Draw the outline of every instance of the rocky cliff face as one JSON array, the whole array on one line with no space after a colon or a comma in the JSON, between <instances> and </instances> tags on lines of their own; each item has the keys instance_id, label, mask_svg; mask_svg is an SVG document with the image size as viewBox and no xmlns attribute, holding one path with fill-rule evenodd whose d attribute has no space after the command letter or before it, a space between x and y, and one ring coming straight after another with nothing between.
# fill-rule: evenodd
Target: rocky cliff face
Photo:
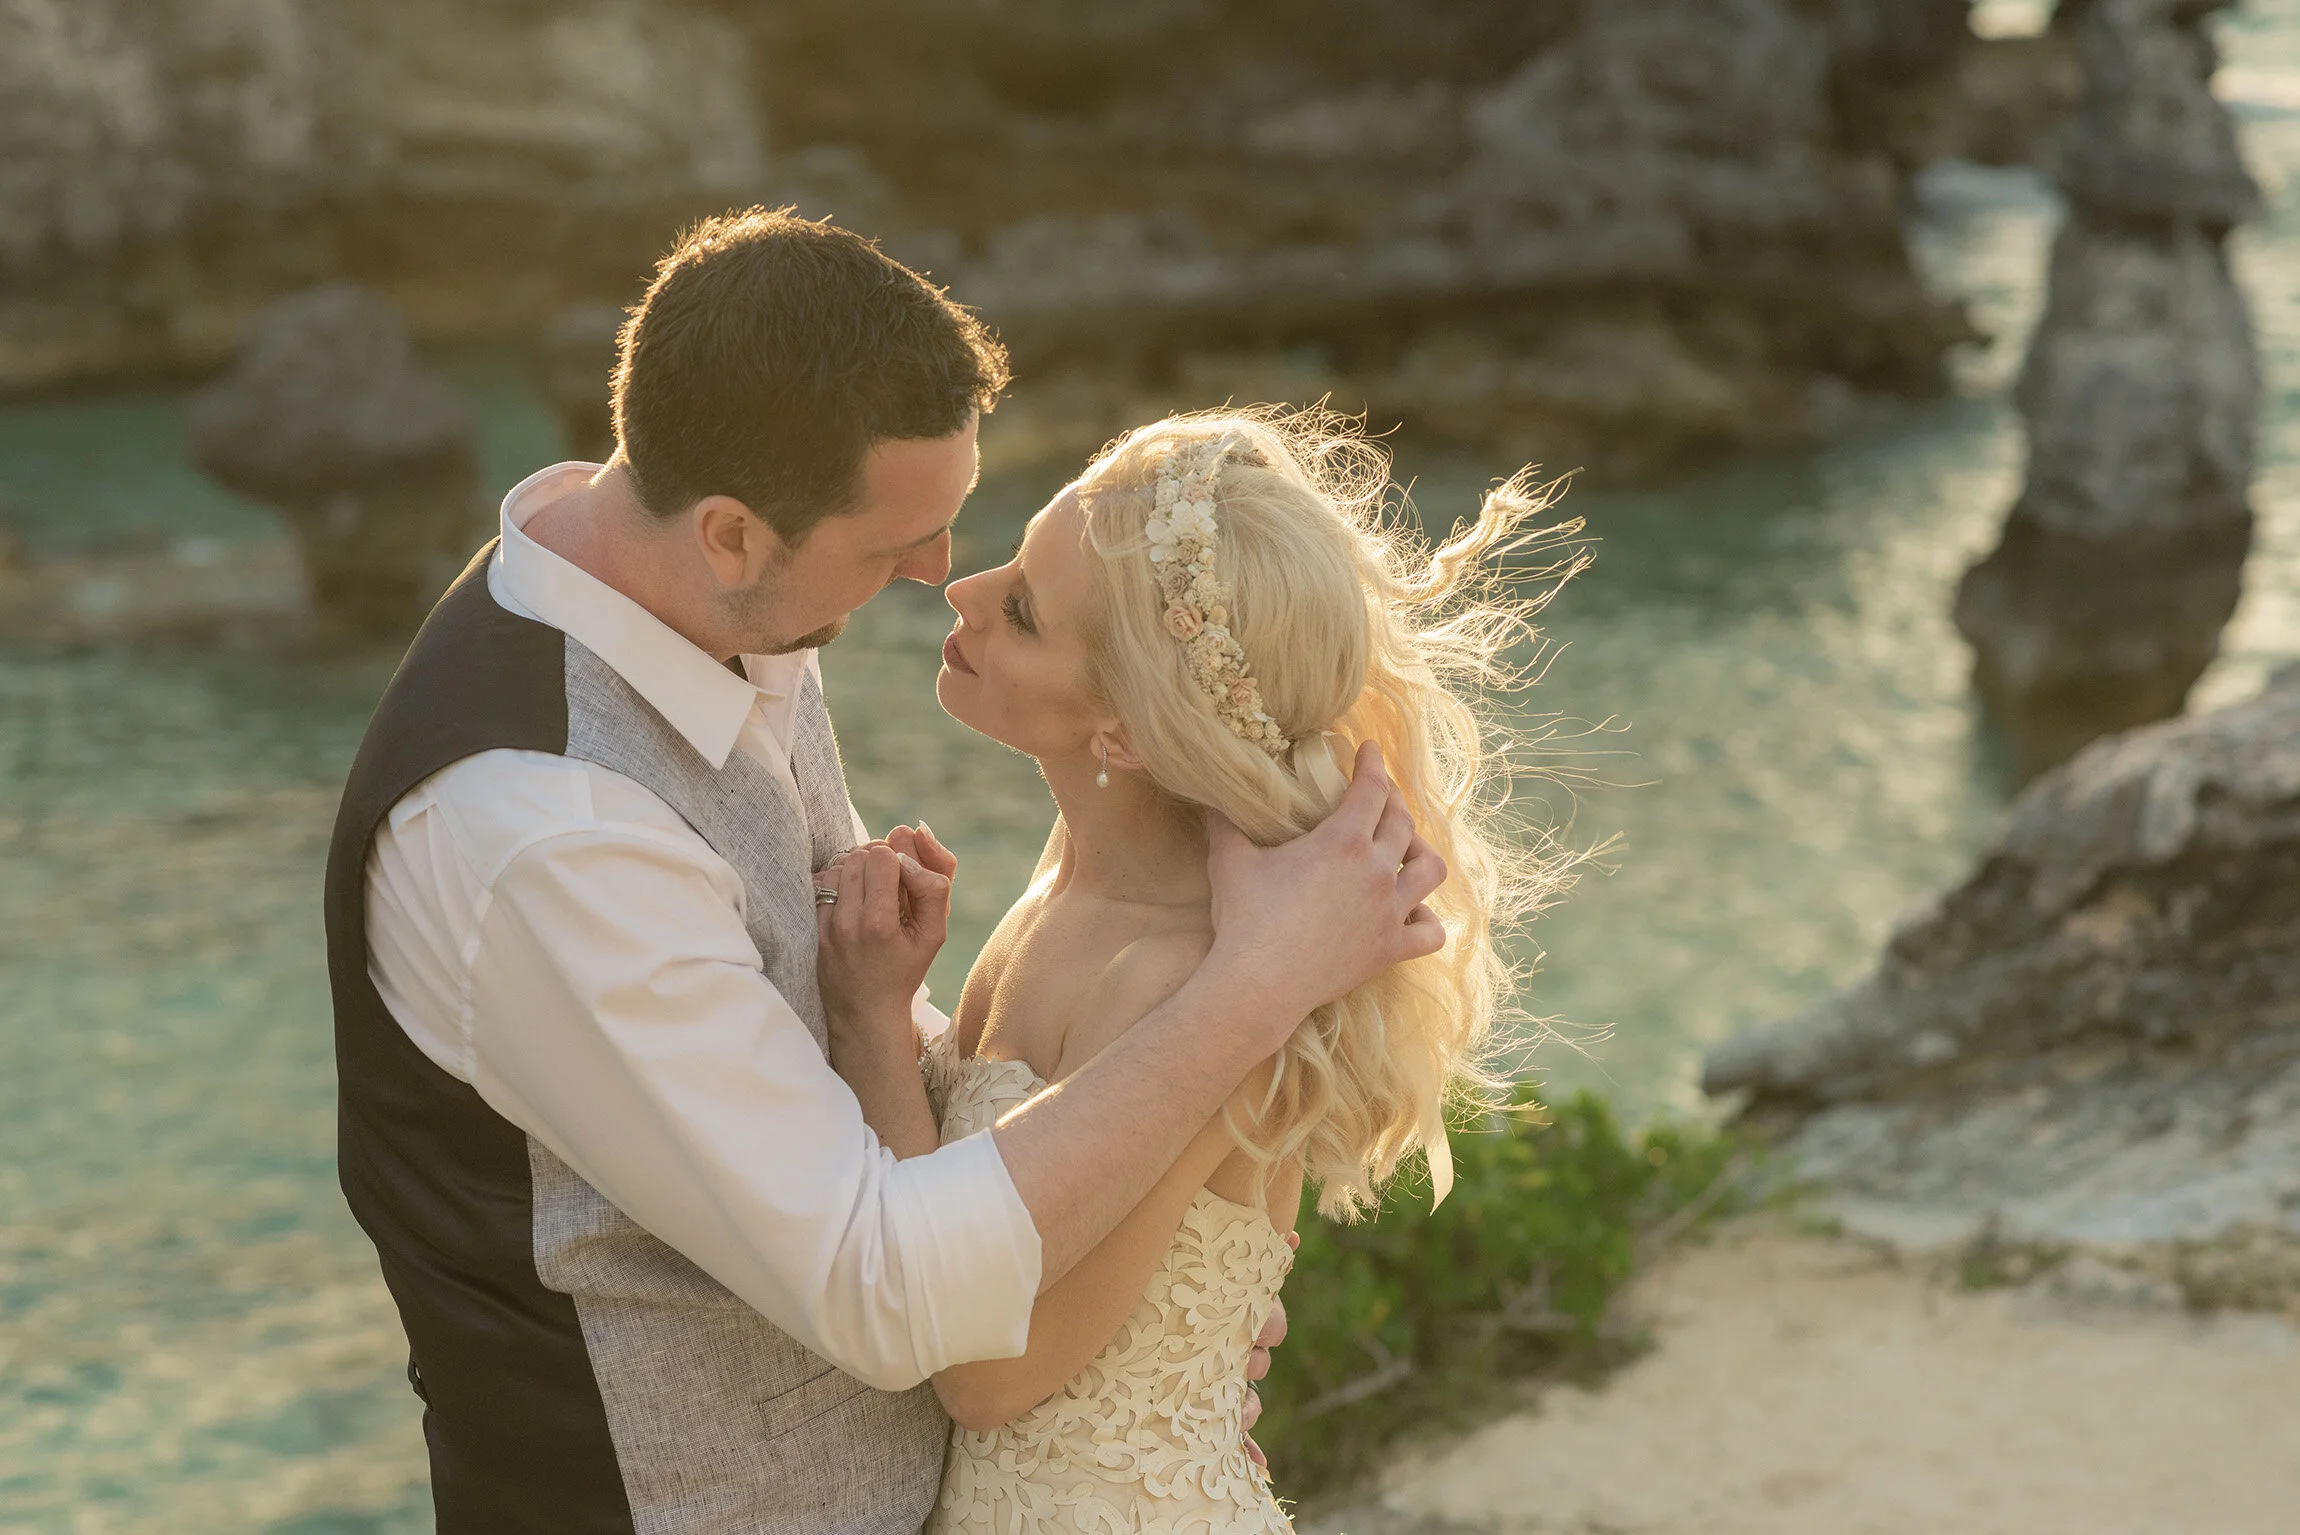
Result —
<instances>
[{"instance_id":1,"label":"rocky cliff face","mask_svg":"<svg viewBox=\"0 0 2300 1535\"><path fill-rule=\"evenodd\" d=\"M2228 229L2258 213L2259 194L2241 161L2231 120L2208 90L2216 55L2202 25L2216 4L2190 0L2091 0L2072 26L2086 81L2085 97L2062 142L2056 174L2071 209L2054 248L2047 305L2016 393L2031 445L2027 482L1996 549L1966 575L1957 598L1956 621L1976 652L1976 681L1992 712L2012 730L2025 771L2042 769L2098 734L2175 714L2213 655L2234 603L2253 524L2248 495L2260 387L2248 314L2222 251Z\"/></svg>"},{"instance_id":2,"label":"rocky cliff face","mask_svg":"<svg viewBox=\"0 0 2300 1535\"><path fill-rule=\"evenodd\" d=\"M1727 1041L1708 1057L1705 1086L1748 1094L1754 1114L1793 1126L1791 1157L1846 1192L1969 1225L1992 1217L2011 1238L2107 1243L2198 1242L2246 1230L2300 1237L2300 668L2292 668L2251 703L2102 740L2029 787L1973 876L1900 927L1870 978L1797 1021Z\"/></svg>"},{"instance_id":3,"label":"rocky cliff face","mask_svg":"<svg viewBox=\"0 0 2300 1535\"><path fill-rule=\"evenodd\" d=\"M778 7L759 62L780 141L838 147L875 173L882 205L917 233L900 242L999 323L1026 381L1072 372L1062 389L1016 402L1033 429L1095 442L1111 420L1177 401L1323 394L1517 457L1639 473L1713 446L1798 436L1819 427L1847 389L1927 390L1961 324L1915 282L1901 239L1902 170L1859 110L1948 69L1967 42L1963 3L1799 5L1777 0L1526 0L1433 7L1394 0L1220 8L1196 2L961 5L922 0ZM886 85L867 94L840 85L877 73Z\"/></svg>"},{"instance_id":4,"label":"rocky cliff face","mask_svg":"<svg viewBox=\"0 0 2300 1535\"><path fill-rule=\"evenodd\" d=\"M538 332L561 304L624 299L683 217L731 203L784 197L877 234L983 309L1011 340L1029 382L999 430L1004 452L1068 451L1160 403L1322 393L1519 457L1637 472L1711 448L1814 431L1851 389L1925 390L1961 324L1914 280L1899 231L1905 178L1886 111L1952 67L1966 45L1965 0L1461 0L1280 0L1245 8L1179 0L610 0L15 0L0 23L0 385L215 364L259 301L326 276L351 276L389 295L427 337Z\"/></svg>"},{"instance_id":5,"label":"rocky cliff face","mask_svg":"<svg viewBox=\"0 0 2300 1535\"><path fill-rule=\"evenodd\" d=\"M678 220L761 194L765 164L748 48L730 23L705 9L632 0L583 0L567 5L478 0L13 0L0 7L0 388L219 365L262 303L326 277L353 276L383 290L430 336L514 331L540 323L557 303L602 287L619 291L655 255Z\"/></svg>"}]
</instances>

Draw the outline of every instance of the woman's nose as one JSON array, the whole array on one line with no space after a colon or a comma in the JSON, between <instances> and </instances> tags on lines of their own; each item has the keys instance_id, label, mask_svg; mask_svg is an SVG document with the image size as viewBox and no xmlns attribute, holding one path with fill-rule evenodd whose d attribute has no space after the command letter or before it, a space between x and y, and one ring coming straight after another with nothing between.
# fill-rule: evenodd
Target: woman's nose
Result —
<instances>
[{"instance_id":1,"label":"woman's nose","mask_svg":"<svg viewBox=\"0 0 2300 1535\"><path fill-rule=\"evenodd\" d=\"M978 573L950 582L943 588L946 601L964 622L970 627L980 627L974 617L972 609L973 600L983 584L985 573Z\"/></svg>"}]
</instances>

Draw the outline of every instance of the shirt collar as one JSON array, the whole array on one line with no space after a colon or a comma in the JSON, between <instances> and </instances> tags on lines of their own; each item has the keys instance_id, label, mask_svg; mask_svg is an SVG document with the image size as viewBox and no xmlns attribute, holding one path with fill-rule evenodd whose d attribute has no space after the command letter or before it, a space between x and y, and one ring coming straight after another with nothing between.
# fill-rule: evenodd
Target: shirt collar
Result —
<instances>
[{"instance_id":1,"label":"shirt collar","mask_svg":"<svg viewBox=\"0 0 2300 1535\"><path fill-rule=\"evenodd\" d=\"M522 528L539 510L594 481L602 465L569 461L536 472L515 486L502 501L499 545L489 572L490 593L505 607L562 631L595 653L669 722L715 770L723 767L749 717L762 698L781 701L787 693L746 680L763 672L753 657L744 657L747 676L737 676L637 603L528 537ZM764 671L779 674L793 669L769 666Z\"/></svg>"}]
</instances>

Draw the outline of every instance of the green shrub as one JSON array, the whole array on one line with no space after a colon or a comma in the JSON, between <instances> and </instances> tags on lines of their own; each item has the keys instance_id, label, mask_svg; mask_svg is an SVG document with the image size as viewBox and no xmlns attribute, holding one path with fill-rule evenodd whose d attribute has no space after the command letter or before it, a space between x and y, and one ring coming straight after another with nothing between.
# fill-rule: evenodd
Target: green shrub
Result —
<instances>
[{"instance_id":1,"label":"green shrub","mask_svg":"<svg viewBox=\"0 0 2300 1535\"><path fill-rule=\"evenodd\" d=\"M1724 1137L1698 1126L1662 1125L1625 1135L1604 1100L1585 1092L1548 1111L1528 1088L1481 1129L1454 1133L1455 1187L1440 1209L1430 1210L1426 1175L1400 1179L1374 1220L1351 1227L1325 1222L1305 1195L1298 1260L1284 1292L1291 1329L1261 1390L1266 1410L1255 1432L1281 1494L1303 1500L1333 1492L1363 1471L1386 1442L1409 1425L1471 1417L1497 1397L1511 1376L1622 1350L1600 1330L1610 1302L1635 1265L1640 1235L1707 1194L1724 1177L1734 1151Z\"/></svg>"}]
</instances>

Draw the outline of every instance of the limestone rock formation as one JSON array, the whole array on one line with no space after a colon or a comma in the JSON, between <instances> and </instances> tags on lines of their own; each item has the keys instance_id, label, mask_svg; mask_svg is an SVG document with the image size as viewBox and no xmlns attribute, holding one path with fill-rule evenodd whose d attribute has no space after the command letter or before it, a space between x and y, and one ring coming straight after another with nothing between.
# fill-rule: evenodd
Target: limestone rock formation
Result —
<instances>
[{"instance_id":1,"label":"limestone rock formation","mask_svg":"<svg viewBox=\"0 0 2300 1535\"><path fill-rule=\"evenodd\" d=\"M1955 619L1976 653L1975 681L1986 703L2013 733L2024 774L2051 765L2097 734L2176 714L2211 657L2236 600L2253 521L2248 498L2260 385L2248 315L2222 250L2229 227L2257 213L2259 194L2242 164L2229 117L2208 92L2215 51L2200 26L2213 5L2191 0L2092 0L2075 29L2087 93L2063 143L2057 175L2071 208L2054 248L2048 301L2017 390L2031 445L2027 482L1996 548L1964 577Z\"/></svg>"},{"instance_id":2,"label":"limestone rock formation","mask_svg":"<svg viewBox=\"0 0 2300 1535\"><path fill-rule=\"evenodd\" d=\"M1968 38L1963 0L1806 6L1779 0L1525 0L1432 7L1395 0L1216 8L1186 2L952 5L934 0L804 0L785 9L759 64L780 138L850 142L923 234L906 245L1000 326L1026 387L997 432L1031 421L1029 381L1075 370L1128 397L1104 414L1255 393L1280 355L1296 388L1514 456L1633 474L1664 469L1704 449L1802 435L1818 426L1847 387L1923 392L1962 323L1915 280L1902 241L1902 169L1839 106L1885 78L1916 80L1948 67ZM885 84L862 96L837 84L875 72ZM1060 389L1068 409L1096 388L1083 377ZM1090 447L1113 422L1077 426Z\"/></svg>"},{"instance_id":3,"label":"limestone rock formation","mask_svg":"<svg viewBox=\"0 0 2300 1535\"><path fill-rule=\"evenodd\" d=\"M473 418L464 400L416 359L406 325L384 300L351 284L335 283L277 302L258 317L231 372L196 395L188 412L192 451L199 465L227 487L281 510L291 525L303 556L316 609L324 619L353 629L391 631L418 621L480 542Z\"/></svg>"},{"instance_id":4,"label":"limestone rock formation","mask_svg":"<svg viewBox=\"0 0 2300 1535\"><path fill-rule=\"evenodd\" d=\"M1795 1165L1850 1195L1967 1230L1990 1220L2007 1239L2118 1244L2208 1241L2242 1233L2300 1236L2300 668L2286 669L2255 701L2097 741L2029 787L1973 875L1896 931L1872 976L1796 1021L1729 1040L1710 1053L1703 1085L1713 1093L1746 1092L1752 1114L1794 1127L1787 1144Z\"/></svg>"},{"instance_id":5,"label":"limestone rock formation","mask_svg":"<svg viewBox=\"0 0 2300 1535\"><path fill-rule=\"evenodd\" d=\"M358 280L388 295L427 337L527 334L572 297L620 296L683 220L766 194L765 161L745 39L711 6L655 0L139 0L11 0L0 7L0 387L210 367L227 360L245 322L268 300L331 277Z\"/></svg>"},{"instance_id":6,"label":"limestone rock formation","mask_svg":"<svg viewBox=\"0 0 2300 1535\"><path fill-rule=\"evenodd\" d=\"M0 18L0 386L214 364L261 301L330 276L358 280L391 298L425 338L534 335L571 303L625 303L680 222L726 205L782 198L872 232L986 312L1014 346L1027 388L994 423L993 457L1081 451L1145 408L1265 395L1274 384L1554 466L1648 473L1714 449L1812 434L1853 390L1924 391L1963 325L1917 283L1901 236L1907 158L1870 117L1874 100L1927 89L1967 48L1966 0L1284 0L1225 8L1193 0L199 0L15 0Z\"/></svg>"}]
</instances>

